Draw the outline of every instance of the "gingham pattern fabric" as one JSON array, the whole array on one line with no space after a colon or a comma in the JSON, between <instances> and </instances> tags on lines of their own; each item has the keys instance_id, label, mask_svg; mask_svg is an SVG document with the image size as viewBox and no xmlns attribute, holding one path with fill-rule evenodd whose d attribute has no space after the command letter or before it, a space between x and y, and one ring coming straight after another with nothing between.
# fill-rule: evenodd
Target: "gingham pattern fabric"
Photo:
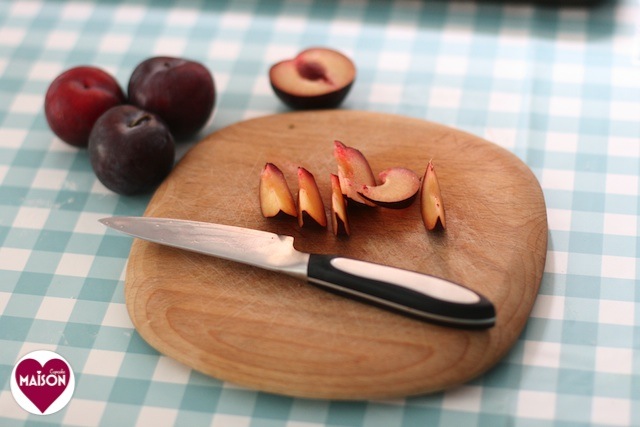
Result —
<instances>
[{"instance_id":1,"label":"gingham pattern fabric","mask_svg":"<svg viewBox=\"0 0 640 427\"><path fill-rule=\"evenodd\" d=\"M326 1L174 1L0 1L0 426L56 424L87 426L172 425L231 427L415 426L640 426L640 294L638 290L640 138L640 5L634 0L604 1L592 7L555 7L526 2ZM189 57L205 63L213 72L219 95L214 118L206 133L244 119L286 111L268 85L268 66L313 44L336 47L355 59L359 76L343 108L395 113L435 121L475 133L512 151L534 171L544 190L550 227L548 257L540 293L525 331L505 358L491 371L466 385L441 393L391 401L344 402L296 399L252 391L201 375L154 351L135 332L125 310L123 290L124 270L131 239L107 231L96 219L109 215L142 215L149 197L121 197L104 188L93 175L86 152L63 144L48 129L43 111L44 94L51 80L64 69L84 63L99 66L114 74L124 87L135 64L156 53ZM19 357L37 348L56 351L68 360L76 374L76 391L68 407L47 417L30 415L16 405L9 388L9 375Z\"/></svg>"}]
</instances>

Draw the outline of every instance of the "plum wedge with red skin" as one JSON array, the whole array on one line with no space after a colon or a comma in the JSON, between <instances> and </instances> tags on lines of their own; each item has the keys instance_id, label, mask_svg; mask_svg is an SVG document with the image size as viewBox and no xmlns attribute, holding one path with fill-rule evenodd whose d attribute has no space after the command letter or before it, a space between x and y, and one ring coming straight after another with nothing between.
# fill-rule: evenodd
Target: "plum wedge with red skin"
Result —
<instances>
[{"instance_id":1,"label":"plum wedge with red skin","mask_svg":"<svg viewBox=\"0 0 640 427\"><path fill-rule=\"evenodd\" d=\"M325 209L320 192L314 177L306 168L298 167L298 181L299 185L298 198L298 222L300 227L311 226L327 227L327 221Z\"/></svg>"},{"instance_id":2,"label":"plum wedge with red skin","mask_svg":"<svg viewBox=\"0 0 640 427\"><path fill-rule=\"evenodd\" d=\"M116 80L112 75L99 68L91 66L77 66L64 71L52 81L47 90L44 103L45 117L50 128L62 141L76 147L87 147L90 133L95 123L102 114L112 107L125 103L126 96Z\"/></svg>"},{"instance_id":3,"label":"plum wedge with red skin","mask_svg":"<svg viewBox=\"0 0 640 427\"><path fill-rule=\"evenodd\" d=\"M264 217L268 218L289 215L287 216L297 217L297 210L294 199L283 173L277 166L272 163L266 163L261 173L260 178L259 192L261 211Z\"/></svg>"},{"instance_id":4,"label":"plum wedge with red skin","mask_svg":"<svg viewBox=\"0 0 640 427\"><path fill-rule=\"evenodd\" d=\"M344 235L348 236L350 233L350 229L347 210L347 202L341 190L338 176L334 174L330 174L331 186L332 191L331 198L331 216L332 230L334 235L339 236Z\"/></svg>"},{"instance_id":5,"label":"plum wedge with red skin","mask_svg":"<svg viewBox=\"0 0 640 427\"><path fill-rule=\"evenodd\" d=\"M445 209L439 184L433 163L430 161L425 172L422 182L420 198L422 219L427 230L446 229L446 224Z\"/></svg>"},{"instance_id":6,"label":"plum wedge with red skin","mask_svg":"<svg viewBox=\"0 0 640 427\"><path fill-rule=\"evenodd\" d=\"M401 209L410 206L414 201L420 189L421 184L419 176L413 171L409 169L400 167L394 167L383 171L377 176L382 184L375 186L371 186L363 185L359 193L363 197L379 206L394 209Z\"/></svg>"},{"instance_id":7,"label":"plum wedge with red skin","mask_svg":"<svg viewBox=\"0 0 640 427\"><path fill-rule=\"evenodd\" d=\"M342 193L348 198L358 203L370 206L376 206L373 202L369 201L362 197L359 193L363 186L376 186L376 180L371 168L366 158L363 153L356 149L348 146L337 140L334 143L334 156L337 162L338 168L338 176Z\"/></svg>"},{"instance_id":8,"label":"plum wedge with red skin","mask_svg":"<svg viewBox=\"0 0 640 427\"><path fill-rule=\"evenodd\" d=\"M319 109L336 108L343 102L350 90L356 77L356 68L352 60L345 55L333 49L322 47L313 47L302 51L294 58L278 62L270 68L269 77L272 88L277 96L292 109Z\"/></svg>"}]
</instances>

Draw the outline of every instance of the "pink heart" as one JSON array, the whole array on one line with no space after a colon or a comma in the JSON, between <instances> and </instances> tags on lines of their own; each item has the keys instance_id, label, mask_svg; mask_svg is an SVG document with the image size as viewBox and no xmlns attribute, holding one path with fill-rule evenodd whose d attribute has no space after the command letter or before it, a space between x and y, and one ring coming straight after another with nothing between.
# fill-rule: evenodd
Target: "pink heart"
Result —
<instances>
[{"instance_id":1,"label":"pink heart","mask_svg":"<svg viewBox=\"0 0 640 427\"><path fill-rule=\"evenodd\" d=\"M70 379L70 370L67 364L62 359L51 359L42 366L39 362L33 359L25 359L16 367L15 374L17 383L19 388L30 401L43 413L47 410L52 403L64 392Z\"/></svg>"}]
</instances>

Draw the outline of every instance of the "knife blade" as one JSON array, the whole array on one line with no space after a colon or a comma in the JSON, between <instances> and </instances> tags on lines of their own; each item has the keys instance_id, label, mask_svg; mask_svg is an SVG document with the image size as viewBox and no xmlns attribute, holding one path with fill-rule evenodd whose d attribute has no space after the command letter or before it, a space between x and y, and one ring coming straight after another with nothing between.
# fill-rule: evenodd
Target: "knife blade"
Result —
<instances>
[{"instance_id":1,"label":"knife blade","mask_svg":"<svg viewBox=\"0 0 640 427\"><path fill-rule=\"evenodd\" d=\"M451 327L484 329L494 326L496 318L494 305L484 296L465 286L437 277L417 272L337 255L304 253L295 249L293 237L257 230L227 225L168 218L122 216L99 219L101 223L117 231L148 241L242 263L292 276L333 292L416 318Z\"/></svg>"}]
</instances>

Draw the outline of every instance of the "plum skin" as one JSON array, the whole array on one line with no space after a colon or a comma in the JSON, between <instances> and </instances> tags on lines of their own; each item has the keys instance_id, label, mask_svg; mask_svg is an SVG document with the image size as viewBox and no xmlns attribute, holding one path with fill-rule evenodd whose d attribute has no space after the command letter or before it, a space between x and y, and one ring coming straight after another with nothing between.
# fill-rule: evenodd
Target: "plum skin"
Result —
<instances>
[{"instance_id":1,"label":"plum skin","mask_svg":"<svg viewBox=\"0 0 640 427\"><path fill-rule=\"evenodd\" d=\"M213 77L208 69L201 63L187 59L164 56L150 57L138 64L132 73L128 85L128 92L129 102L160 117L165 123L176 138L187 138L195 134L204 127L211 115L216 101L216 92Z\"/></svg>"},{"instance_id":2,"label":"plum skin","mask_svg":"<svg viewBox=\"0 0 640 427\"><path fill-rule=\"evenodd\" d=\"M94 124L103 113L112 107L126 102L126 96L114 77L102 69L91 66L78 66L66 70L54 79L49 86L45 96L44 107L46 120L53 133L66 143L78 147L86 147L91 130Z\"/></svg>"},{"instance_id":3,"label":"plum skin","mask_svg":"<svg viewBox=\"0 0 640 427\"><path fill-rule=\"evenodd\" d=\"M278 98L291 109L300 110L329 109L333 109L339 107L345 99L350 91L353 84L353 80L352 82L341 88L332 92L319 95L304 96L287 93L279 88L275 83L271 83L271 87Z\"/></svg>"},{"instance_id":4,"label":"plum skin","mask_svg":"<svg viewBox=\"0 0 640 427\"><path fill-rule=\"evenodd\" d=\"M89 137L88 150L91 164L96 176L104 186L120 195L133 195L149 192L159 185L172 169L175 158L175 143L172 135L166 126L157 116L132 105L121 105L113 107L104 113L96 122Z\"/></svg>"}]
</instances>

